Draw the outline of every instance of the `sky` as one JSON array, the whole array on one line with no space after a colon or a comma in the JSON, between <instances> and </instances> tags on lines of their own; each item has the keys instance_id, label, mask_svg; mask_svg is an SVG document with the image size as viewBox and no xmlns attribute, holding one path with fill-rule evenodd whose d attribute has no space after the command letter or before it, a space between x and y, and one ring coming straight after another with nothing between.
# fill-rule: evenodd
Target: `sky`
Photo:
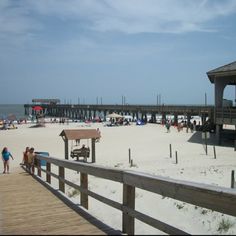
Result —
<instances>
[{"instance_id":1,"label":"sky","mask_svg":"<svg viewBox=\"0 0 236 236\"><path fill-rule=\"evenodd\" d=\"M20 104L31 103L33 98L59 98L62 103L81 104L122 104L124 96L127 104L157 104L157 101L166 104L204 104L206 95L208 104L214 104L214 85L209 82L206 72L226 64L236 61L236 0L85 0L0 0L0 81L1 85L0 104ZM234 100L236 91L234 86L227 86L224 93L224 98Z\"/></svg>"}]
</instances>

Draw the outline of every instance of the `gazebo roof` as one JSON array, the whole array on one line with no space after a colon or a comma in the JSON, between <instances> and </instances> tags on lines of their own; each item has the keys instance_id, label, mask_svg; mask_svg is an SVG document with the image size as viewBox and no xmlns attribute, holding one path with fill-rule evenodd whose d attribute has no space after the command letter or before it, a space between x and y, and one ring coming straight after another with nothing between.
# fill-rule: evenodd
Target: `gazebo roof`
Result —
<instances>
[{"instance_id":1,"label":"gazebo roof","mask_svg":"<svg viewBox=\"0 0 236 236\"><path fill-rule=\"evenodd\" d=\"M61 136L66 139L69 140L86 139L100 138L101 137L99 132L95 129L66 129L68 130L64 130L60 133L60 137Z\"/></svg>"},{"instance_id":2,"label":"gazebo roof","mask_svg":"<svg viewBox=\"0 0 236 236\"><path fill-rule=\"evenodd\" d=\"M215 77L229 80L229 84L231 85L235 85L236 83L236 61L233 62L228 64L217 68L207 72L208 77L212 84L213 82L214 84Z\"/></svg>"}]
</instances>

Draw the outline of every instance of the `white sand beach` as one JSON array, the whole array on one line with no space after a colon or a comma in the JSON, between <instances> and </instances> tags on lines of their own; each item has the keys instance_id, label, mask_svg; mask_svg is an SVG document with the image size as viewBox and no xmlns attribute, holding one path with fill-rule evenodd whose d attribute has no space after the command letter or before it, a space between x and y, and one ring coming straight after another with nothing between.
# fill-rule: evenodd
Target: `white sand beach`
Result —
<instances>
[{"instance_id":1,"label":"white sand beach","mask_svg":"<svg viewBox=\"0 0 236 236\"><path fill-rule=\"evenodd\" d=\"M231 170L236 170L236 153L233 147L220 146L216 146L216 159L214 159L213 145L208 145L208 155L206 155L201 134L197 132L186 132L186 129L180 132L172 126L168 134L164 126L155 124L149 124L142 126L137 126L133 124L129 126L110 127L106 127L101 123L95 123L87 124L83 123L57 124L46 124L46 127L36 128L29 128L32 124L25 124L17 125L18 128L14 130L0 130L0 148L7 146L15 159L10 161L10 171L14 171L19 165L22 160L22 154L26 146L34 147L36 151L45 151L50 153L50 156L64 159L64 143L62 139L59 135L63 129L86 128L99 128L101 132L101 141L96 143L96 164L114 168L129 169L146 173L195 182L230 188L231 180ZM192 234L236 234L236 218L181 202L137 189L136 192L136 209L142 212L183 230ZM104 222L117 229L122 229L121 221L122 217L121 212L105 205L89 197L89 212ZM89 189L104 196L117 201L122 201L122 185L114 182L89 176ZM136 220L135 225L135 234L161 234L163 233ZM66 172L66 176L75 182L79 177L76 172ZM131 155L134 163L134 167L130 167L128 159L128 151L130 147ZM228 226L227 230L221 228L222 221L228 222ZM91 145L90 140L81 140L80 144ZM169 155L169 145L172 144L172 159ZM175 151L178 151L178 164L175 163ZM74 147L75 143L69 142L70 148ZM2 174L3 164L0 161L0 169ZM76 196L71 199L75 202L79 200ZM67 192L72 191L68 187ZM0 173L0 178L4 176Z\"/></svg>"}]
</instances>

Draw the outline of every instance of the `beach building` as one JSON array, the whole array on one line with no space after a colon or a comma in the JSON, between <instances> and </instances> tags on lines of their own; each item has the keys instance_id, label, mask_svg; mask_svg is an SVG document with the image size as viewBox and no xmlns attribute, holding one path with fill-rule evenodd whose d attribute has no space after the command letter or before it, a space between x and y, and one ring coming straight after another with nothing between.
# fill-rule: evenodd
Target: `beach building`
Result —
<instances>
[{"instance_id":1,"label":"beach building","mask_svg":"<svg viewBox=\"0 0 236 236\"><path fill-rule=\"evenodd\" d=\"M235 125L236 128L236 96L234 102L229 100L224 99L224 91L227 85L228 86L235 86L235 94L236 92L236 61L235 61L231 63L217 68L207 72L207 75L210 81L210 82L214 84L215 101L215 105L214 118L216 126L216 132L217 138L219 143L221 143L221 136L223 129L223 125Z\"/></svg>"},{"instance_id":2,"label":"beach building","mask_svg":"<svg viewBox=\"0 0 236 236\"><path fill-rule=\"evenodd\" d=\"M32 99L32 103L35 104L52 104L50 105L56 104L60 104L60 99Z\"/></svg>"}]
</instances>

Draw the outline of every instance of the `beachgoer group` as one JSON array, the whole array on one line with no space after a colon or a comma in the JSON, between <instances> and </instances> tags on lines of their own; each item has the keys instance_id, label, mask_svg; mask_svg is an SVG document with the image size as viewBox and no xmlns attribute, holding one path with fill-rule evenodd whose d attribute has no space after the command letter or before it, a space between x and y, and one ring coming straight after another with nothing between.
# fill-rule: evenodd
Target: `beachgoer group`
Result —
<instances>
[{"instance_id":1,"label":"beachgoer group","mask_svg":"<svg viewBox=\"0 0 236 236\"><path fill-rule=\"evenodd\" d=\"M25 165L26 167L26 168L30 174L34 174L34 170L35 156L34 148L32 146L31 148L27 147L26 148L24 152L23 153L22 163L21 161L20 165ZM7 147L4 147L1 153L2 155L2 159L4 167L3 174L7 174L11 173L9 171L10 167L9 166L10 162L10 158L12 158L12 160L14 160L13 156L10 151L9 151Z\"/></svg>"},{"instance_id":2,"label":"beachgoer group","mask_svg":"<svg viewBox=\"0 0 236 236\"><path fill-rule=\"evenodd\" d=\"M28 170L30 174L33 174L34 173L34 169L35 155L34 149L35 148L31 147L32 148L26 147L25 151L23 153L23 157L21 165L25 165L27 170Z\"/></svg>"}]
</instances>

